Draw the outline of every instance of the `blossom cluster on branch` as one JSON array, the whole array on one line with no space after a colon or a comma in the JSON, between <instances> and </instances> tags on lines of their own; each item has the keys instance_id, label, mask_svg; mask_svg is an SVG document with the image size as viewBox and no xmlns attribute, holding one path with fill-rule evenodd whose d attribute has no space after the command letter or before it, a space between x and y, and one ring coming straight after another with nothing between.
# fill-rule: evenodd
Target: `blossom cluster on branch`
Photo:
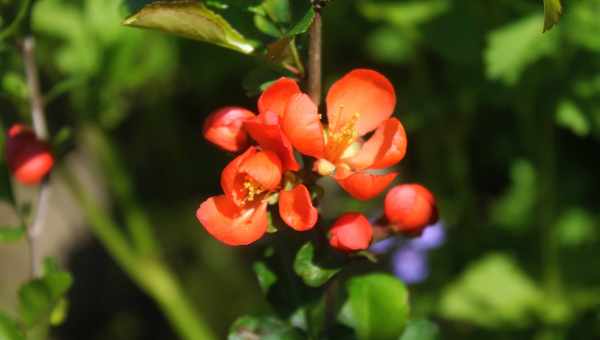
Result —
<instances>
[{"instance_id":1,"label":"blossom cluster on branch","mask_svg":"<svg viewBox=\"0 0 600 340\"><path fill-rule=\"evenodd\" d=\"M244 108L228 106L214 111L205 121L203 132L205 138L225 151L241 153L223 169L220 182L224 194L211 197L202 202L196 213L197 219L214 238L228 245L248 245L260 239L267 231L269 223L268 206L277 204L279 216L283 222L296 231L310 230L316 225L319 216L313 200L318 196L315 181L320 176L330 176L351 196L359 200L370 200L381 194L397 176L396 172L385 171L400 162L406 154L407 138L402 123L392 116L396 105L396 96L393 85L384 75L370 69L354 69L332 85L326 97L326 116L320 115L318 107L300 88L295 80L283 77L271 84L258 99L258 115ZM385 210L390 231L417 234L438 218L434 196L425 188L417 184L397 186L386 195ZM368 249L373 237L373 227L366 217L359 213L349 212L339 217L329 230L329 243L335 249L346 252ZM305 157L301 163L297 153Z\"/></svg>"}]
</instances>

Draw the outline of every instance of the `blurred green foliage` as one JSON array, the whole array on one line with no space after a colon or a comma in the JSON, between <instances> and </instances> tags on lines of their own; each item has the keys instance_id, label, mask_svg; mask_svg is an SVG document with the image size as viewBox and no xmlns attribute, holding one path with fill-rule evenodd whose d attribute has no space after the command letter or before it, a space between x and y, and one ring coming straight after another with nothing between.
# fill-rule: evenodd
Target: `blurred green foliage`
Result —
<instances>
[{"instance_id":1,"label":"blurred green foliage","mask_svg":"<svg viewBox=\"0 0 600 340\"><path fill-rule=\"evenodd\" d=\"M391 78L398 95L397 115L407 128L410 143L407 157L400 166L403 181L423 181L439 198L441 215L449 230L448 244L431 255L431 280L409 289L413 319L433 318L443 339L595 339L600 335L600 263L599 217L600 165L600 0L574 0L563 3L561 20L549 31L542 33L557 16L557 1L534 2L523 0L484 2L454 0L342 1L331 1L324 13L324 67L327 84L354 67L376 68ZM229 249L215 242L198 226L192 214L201 199L218 191L219 170L229 159L200 140L202 118L221 105L242 105L255 110L255 98L247 99L246 93L256 94L261 85L283 74L279 67L265 67L262 59L158 33L122 27L121 22L148 1L135 1L128 7L120 0L38 0L33 13L33 30L38 38L38 61L41 66L51 129L55 134L65 126L73 126L74 136L83 147L94 140L81 127L90 126L104 130L119 151L125 168L133 175L132 189L149 215L167 260L183 278L184 286L213 327L224 335L239 314L267 312L251 263L253 249ZM299 1L245 1L206 1L206 7L230 21L241 34L262 47L306 30L307 6ZM135 324L152 322L153 315L130 309L93 319L84 317L87 308L110 308L112 304L96 301L83 286L72 298L87 301L57 333L64 338L160 339L161 331L149 334ZM0 43L0 105L4 129L13 121L26 119L28 94L19 57L12 52L10 41ZM328 188L322 212L326 219L348 209L377 213L377 202L363 206ZM411 320L402 339L435 337L435 326ZM259 329L265 324L278 325L282 333L292 332L281 320L264 317L243 319L234 325ZM0 0L2 29L18 11L13 2ZM115 305L122 287L110 282L100 288ZM74 267L76 277L92 279L98 274L85 264ZM276 286L265 267L253 267L263 275L262 288ZM301 57L306 53L306 41L298 36L292 43ZM0 315L0 332L11 332L12 320ZM164 319L151 325L164 330Z\"/></svg>"}]
</instances>

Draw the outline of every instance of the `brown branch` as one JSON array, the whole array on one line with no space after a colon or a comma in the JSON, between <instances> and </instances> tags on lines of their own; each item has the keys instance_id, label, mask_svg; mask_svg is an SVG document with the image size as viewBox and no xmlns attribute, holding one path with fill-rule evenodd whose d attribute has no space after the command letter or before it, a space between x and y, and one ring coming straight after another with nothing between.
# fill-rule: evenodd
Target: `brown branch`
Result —
<instances>
[{"instance_id":1,"label":"brown branch","mask_svg":"<svg viewBox=\"0 0 600 340\"><path fill-rule=\"evenodd\" d=\"M313 1L313 7L315 11L315 16L310 28L309 35L308 66L308 77L307 86L308 94L316 105L319 106L321 97L322 85L322 29L321 6L317 5Z\"/></svg>"},{"instance_id":2,"label":"brown branch","mask_svg":"<svg viewBox=\"0 0 600 340\"><path fill-rule=\"evenodd\" d=\"M48 140L48 132L44 109L43 99L40 89L38 70L35 58L35 42L33 37L29 36L23 40L21 47L22 57L24 62L31 105L31 113L35 134L40 140ZM36 277L41 275L41 261L39 251L39 237L42 231L48 210L50 193L49 173L42 181L38 195L38 201L35 215L33 220L27 229L27 237L29 245L32 276Z\"/></svg>"}]
</instances>

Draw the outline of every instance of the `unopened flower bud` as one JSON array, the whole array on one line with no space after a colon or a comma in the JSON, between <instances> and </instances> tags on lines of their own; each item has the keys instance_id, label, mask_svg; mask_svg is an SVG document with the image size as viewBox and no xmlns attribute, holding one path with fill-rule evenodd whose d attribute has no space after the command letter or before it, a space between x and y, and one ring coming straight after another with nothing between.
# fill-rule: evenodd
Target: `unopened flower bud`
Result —
<instances>
[{"instance_id":1,"label":"unopened flower bud","mask_svg":"<svg viewBox=\"0 0 600 340\"><path fill-rule=\"evenodd\" d=\"M329 241L331 246L336 249L345 252L353 252L367 249L372 239L372 235L373 233L371 225L365 216L359 213L346 213L337 219L336 221L329 231Z\"/></svg>"},{"instance_id":2,"label":"unopened flower bud","mask_svg":"<svg viewBox=\"0 0 600 340\"><path fill-rule=\"evenodd\" d=\"M403 184L393 187L386 195L384 205L385 214L391 225L394 230L408 234L420 234L425 227L437 221L438 217L435 199L432 193L420 184Z\"/></svg>"},{"instance_id":3,"label":"unopened flower bud","mask_svg":"<svg viewBox=\"0 0 600 340\"><path fill-rule=\"evenodd\" d=\"M248 145L248 137L246 132L243 127L244 122L255 117L254 113L243 108L237 107L225 107L211 113L205 120L203 128L203 135L205 139L227 151L234 152L243 151Z\"/></svg>"},{"instance_id":4,"label":"unopened flower bud","mask_svg":"<svg viewBox=\"0 0 600 340\"><path fill-rule=\"evenodd\" d=\"M15 124L8 130L8 137L6 141L6 160L11 173L17 181L25 185L34 185L40 182L44 176L48 174L54 163L54 158L47 143L38 139L33 131L29 128L21 124Z\"/></svg>"}]
</instances>

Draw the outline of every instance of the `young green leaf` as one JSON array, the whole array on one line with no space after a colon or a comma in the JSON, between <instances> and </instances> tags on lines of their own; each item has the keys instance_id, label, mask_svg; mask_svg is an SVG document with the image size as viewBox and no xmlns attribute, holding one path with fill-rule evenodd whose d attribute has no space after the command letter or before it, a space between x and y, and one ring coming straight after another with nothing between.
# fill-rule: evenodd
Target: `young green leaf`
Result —
<instances>
[{"instance_id":1,"label":"young green leaf","mask_svg":"<svg viewBox=\"0 0 600 340\"><path fill-rule=\"evenodd\" d=\"M277 282L277 275L272 271L268 267L263 261L258 261L253 264L253 269L255 273L262 291L266 294L272 285Z\"/></svg>"},{"instance_id":2,"label":"young green leaf","mask_svg":"<svg viewBox=\"0 0 600 340\"><path fill-rule=\"evenodd\" d=\"M26 232L25 228L23 226L15 227L10 227L0 226L0 243L14 242L22 239Z\"/></svg>"},{"instance_id":3,"label":"young green leaf","mask_svg":"<svg viewBox=\"0 0 600 340\"><path fill-rule=\"evenodd\" d=\"M406 329L402 335L399 340L439 340L440 336L439 327L431 321L424 319L418 319L416 320L410 320L407 325Z\"/></svg>"},{"instance_id":4,"label":"young green leaf","mask_svg":"<svg viewBox=\"0 0 600 340\"><path fill-rule=\"evenodd\" d=\"M353 278L347 283L348 299L342 310L341 321L355 329L358 339L365 340L396 340L401 336L405 328L409 312L408 293L403 283L389 274L375 273Z\"/></svg>"},{"instance_id":5,"label":"young green leaf","mask_svg":"<svg viewBox=\"0 0 600 340\"><path fill-rule=\"evenodd\" d=\"M64 318L66 305L63 304L64 296L72 284L72 278L69 273L59 270L58 265L51 259L46 259L44 266L44 272L42 277L31 281L23 285L19 291L19 305L21 317L27 327L32 327L39 323L54 322L62 321Z\"/></svg>"},{"instance_id":6,"label":"young green leaf","mask_svg":"<svg viewBox=\"0 0 600 340\"><path fill-rule=\"evenodd\" d=\"M491 32L488 36L488 46L484 53L484 57L486 65L486 73L488 78L501 80L508 85L514 85L519 79L526 68L544 57L552 54L559 48L559 36L554 32L543 35L539 30L540 21L542 20L540 15L532 15L503 26Z\"/></svg>"},{"instance_id":7,"label":"young green leaf","mask_svg":"<svg viewBox=\"0 0 600 340\"><path fill-rule=\"evenodd\" d=\"M21 333L18 326L16 322L7 316L3 313L0 313L0 340L25 340L25 336Z\"/></svg>"},{"instance_id":8,"label":"young green leaf","mask_svg":"<svg viewBox=\"0 0 600 340\"><path fill-rule=\"evenodd\" d=\"M537 311L545 313L548 308L543 304L544 298L539 288L521 269L517 263L509 256L504 254L492 253L478 260L466 269L459 279L452 283L444 290L440 304L440 314L448 319L467 321L479 326L488 328L525 327L534 321L533 314Z\"/></svg>"},{"instance_id":9,"label":"young green leaf","mask_svg":"<svg viewBox=\"0 0 600 340\"><path fill-rule=\"evenodd\" d=\"M553 26L557 24L562 14L562 6L560 0L544 0L544 25L543 32L550 30Z\"/></svg>"},{"instance_id":10,"label":"young green leaf","mask_svg":"<svg viewBox=\"0 0 600 340\"><path fill-rule=\"evenodd\" d=\"M311 25L315 17L315 13L313 9L311 7L306 13L299 22L298 22L288 31L287 36L290 37L297 35L304 34L302 33L308 32L307 31Z\"/></svg>"},{"instance_id":11,"label":"young green leaf","mask_svg":"<svg viewBox=\"0 0 600 340\"><path fill-rule=\"evenodd\" d=\"M321 286L337 273L341 270L337 268L332 269L321 267L314 262L315 253L314 246L311 242L308 242L303 245L297 253L294 262L294 270L302 279L305 284L311 287L317 287Z\"/></svg>"},{"instance_id":12,"label":"young green leaf","mask_svg":"<svg viewBox=\"0 0 600 340\"><path fill-rule=\"evenodd\" d=\"M157 1L145 6L138 12L128 18L124 21L124 25L143 28L155 29L169 33L196 40L210 43L246 54L251 54L255 49L253 45L237 31L221 16L210 10L202 3L195 1L179 1L175 2Z\"/></svg>"}]
</instances>

